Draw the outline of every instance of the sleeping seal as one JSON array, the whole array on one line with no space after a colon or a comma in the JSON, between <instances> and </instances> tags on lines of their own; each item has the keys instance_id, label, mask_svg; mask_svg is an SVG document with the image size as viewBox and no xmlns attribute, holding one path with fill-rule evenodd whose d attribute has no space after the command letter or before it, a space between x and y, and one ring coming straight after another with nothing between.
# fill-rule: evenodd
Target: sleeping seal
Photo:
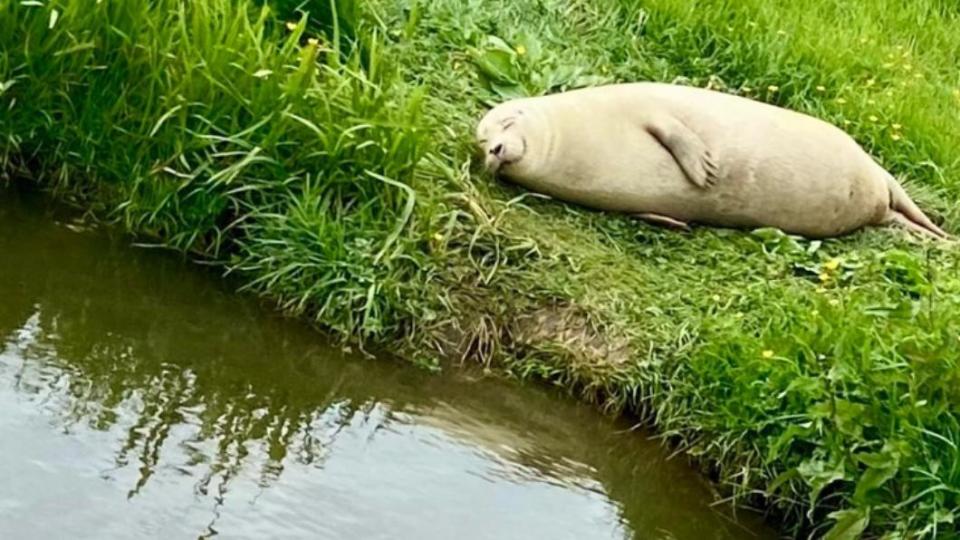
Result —
<instances>
[{"instance_id":1,"label":"sleeping seal","mask_svg":"<svg viewBox=\"0 0 960 540\"><path fill-rule=\"evenodd\" d=\"M479 121L476 134L488 170L529 189L563 200L602 210L631 213L650 221L683 227L692 222L718 226L746 228L769 227L812 238L839 236L869 225L899 223L915 231L941 238L949 237L918 208L899 183L840 128L811 116L718 91L659 83L630 83L575 90L541 97L516 99L496 106Z\"/></svg>"}]
</instances>

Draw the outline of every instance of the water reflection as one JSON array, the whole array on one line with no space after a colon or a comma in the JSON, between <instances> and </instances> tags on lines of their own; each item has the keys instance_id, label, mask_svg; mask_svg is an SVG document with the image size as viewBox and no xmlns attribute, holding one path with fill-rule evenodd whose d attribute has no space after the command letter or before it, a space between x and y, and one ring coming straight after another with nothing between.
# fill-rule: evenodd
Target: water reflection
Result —
<instances>
[{"instance_id":1,"label":"water reflection","mask_svg":"<svg viewBox=\"0 0 960 540\"><path fill-rule=\"evenodd\" d=\"M493 381L468 381L464 374L433 376L388 362L357 357L323 343L312 330L268 315L254 303L231 294L218 281L166 254L122 248L123 241L77 231L76 224L32 199L9 202L16 194L2 194L0 213L0 441L0 530L9 538L51 538L69 530L71 538L267 538L625 538L740 538L770 535L751 518L735 525L725 513L710 508L709 488L680 462L666 461L660 447L585 408L536 390Z\"/></svg>"}]
</instances>

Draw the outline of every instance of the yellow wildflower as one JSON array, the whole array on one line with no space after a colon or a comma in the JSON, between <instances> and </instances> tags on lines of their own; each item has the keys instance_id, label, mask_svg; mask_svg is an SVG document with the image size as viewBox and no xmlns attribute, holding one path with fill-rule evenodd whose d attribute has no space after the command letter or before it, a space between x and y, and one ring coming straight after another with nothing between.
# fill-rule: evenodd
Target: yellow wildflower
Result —
<instances>
[{"instance_id":1,"label":"yellow wildflower","mask_svg":"<svg viewBox=\"0 0 960 540\"><path fill-rule=\"evenodd\" d=\"M293 22L287 22L286 24L286 28L290 31L294 31L297 27L297 23Z\"/></svg>"},{"instance_id":2,"label":"yellow wildflower","mask_svg":"<svg viewBox=\"0 0 960 540\"><path fill-rule=\"evenodd\" d=\"M826 282L830 280L830 274L826 272L823 272L819 274L819 278L821 282Z\"/></svg>"},{"instance_id":3,"label":"yellow wildflower","mask_svg":"<svg viewBox=\"0 0 960 540\"><path fill-rule=\"evenodd\" d=\"M839 305L840 303L840 301L836 299L831 299L830 301L829 299L829 304L834 307Z\"/></svg>"},{"instance_id":4,"label":"yellow wildflower","mask_svg":"<svg viewBox=\"0 0 960 540\"><path fill-rule=\"evenodd\" d=\"M443 240L443 235L439 232L438 232L433 235L433 239L439 242Z\"/></svg>"},{"instance_id":5,"label":"yellow wildflower","mask_svg":"<svg viewBox=\"0 0 960 540\"><path fill-rule=\"evenodd\" d=\"M718 295L713 295L712 300L715 302L719 302L721 299L722 298Z\"/></svg>"},{"instance_id":6,"label":"yellow wildflower","mask_svg":"<svg viewBox=\"0 0 960 540\"><path fill-rule=\"evenodd\" d=\"M902 136L896 133L892 134L891 135L891 139L894 141L900 141L902 137Z\"/></svg>"},{"instance_id":7,"label":"yellow wildflower","mask_svg":"<svg viewBox=\"0 0 960 540\"><path fill-rule=\"evenodd\" d=\"M895 130L899 130L902 129L902 125L898 123L894 123L891 127Z\"/></svg>"},{"instance_id":8,"label":"yellow wildflower","mask_svg":"<svg viewBox=\"0 0 960 540\"><path fill-rule=\"evenodd\" d=\"M825 86L819 85L816 88L816 90L820 92L825 92L826 90Z\"/></svg>"},{"instance_id":9,"label":"yellow wildflower","mask_svg":"<svg viewBox=\"0 0 960 540\"><path fill-rule=\"evenodd\" d=\"M313 46L317 46L319 44L319 40L316 38L309 38L307 41L309 45Z\"/></svg>"},{"instance_id":10,"label":"yellow wildflower","mask_svg":"<svg viewBox=\"0 0 960 540\"><path fill-rule=\"evenodd\" d=\"M837 98L836 102L839 104L846 104L847 102L847 100L843 98Z\"/></svg>"},{"instance_id":11,"label":"yellow wildflower","mask_svg":"<svg viewBox=\"0 0 960 540\"><path fill-rule=\"evenodd\" d=\"M872 78L866 81L866 86L868 87L872 87L874 84L875 86L876 80Z\"/></svg>"},{"instance_id":12,"label":"yellow wildflower","mask_svg":"<svg viewBox=\"0 0 960 540\"><path fill-rule=\"evenodd\" d=\"M515 49L518 55L522 56L526 54L527 51L524 45L517 45Z\"/></svg>"},{"instance_id":13,"label":"yellow wildflower","mask_svg":"<svg viewBox=\"0 0 960 540\"><path fill-rule=\"evenodd\" d=\"M767 89L769 92L774 93L778 91L779 91L779 87L775 85L769 85Z\"/></svg>"},{"instance_id":14,"label":"yellow wildflower","mask_svg":"<svg viewBox=\"0 0 960 540\"><path fill-rule=\"evenodd\" d=\"M879 118L875 115L871 115L867 118L872 122L878 122L879 120Z\"/></svg>"},{"instance_id":15,"label":"yellow wildflower","mask_svg":"<svg viewBox=\"0 0 960 540\"><path fill-rule=\"evenodd\" d=\"M824 264L824 267L831 271L833 271L837 269L840 265L840 260L835 258L830 260Z\"/></svg>"},{"instance_id":16,"label":"yellow wildflower","mask_svg":"<svg viewBox=\"0 0 960 540\"><path fill-rule=\"evenodd\" d=\"M764 350L762 353L763 358L769 359L773 357L774 355L774 351L770 350Z\"/></svg>"}]
</instances>

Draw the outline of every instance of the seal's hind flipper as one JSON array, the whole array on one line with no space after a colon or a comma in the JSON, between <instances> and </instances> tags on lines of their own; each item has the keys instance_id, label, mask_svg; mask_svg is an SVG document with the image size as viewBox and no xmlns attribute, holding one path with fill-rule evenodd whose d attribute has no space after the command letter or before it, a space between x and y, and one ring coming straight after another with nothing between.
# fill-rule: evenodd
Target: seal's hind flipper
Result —
<instances>
[{"instance_id":1,"label":"seal's hind flipper","mask_svg":"<svg viewBox=\"0 0 960 540\"><path fill-rule=\"evenodd\" d=\"M698 135L677 119L670 115L661 113L656 115L645 123L645 128L674 158L689 180L697 186L706 189L712 187L717 182L719 175L719 169L714 158L704 142Z\"/></svg>"},{"instance_id":2,"label":"seal's hind flipper","mask_svg":"<svg viewBox=\"0 0 960 540\"><path fill-rule=\"evenodd\" d=\"M651 213L641 213L637 214L634 214L635 217L648 222L682 230L689 231L690 227L687 223L661 214Z\"/></svg>"}]
</instances>

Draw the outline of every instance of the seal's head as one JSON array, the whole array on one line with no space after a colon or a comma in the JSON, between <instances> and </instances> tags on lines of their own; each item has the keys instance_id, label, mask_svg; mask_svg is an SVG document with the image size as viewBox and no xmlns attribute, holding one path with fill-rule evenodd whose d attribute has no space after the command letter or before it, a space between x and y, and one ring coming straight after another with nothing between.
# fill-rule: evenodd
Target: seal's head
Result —
<instances>
[{"instance_id":1,"label":"seal's head","mask_svg":"<svg viewBox=\"0 0 960 540\"><path fill-rule=\"evenodd\" d=\"M524 135L523 123L524 117L523 111L518 108L501 106L493 109L486 114L478 125L476 134L478 143L483 155L485 169L493 174L504 173L509 173L513 166L523 160L527 151L527 140Z\"/></svg>"}]
</instances>

